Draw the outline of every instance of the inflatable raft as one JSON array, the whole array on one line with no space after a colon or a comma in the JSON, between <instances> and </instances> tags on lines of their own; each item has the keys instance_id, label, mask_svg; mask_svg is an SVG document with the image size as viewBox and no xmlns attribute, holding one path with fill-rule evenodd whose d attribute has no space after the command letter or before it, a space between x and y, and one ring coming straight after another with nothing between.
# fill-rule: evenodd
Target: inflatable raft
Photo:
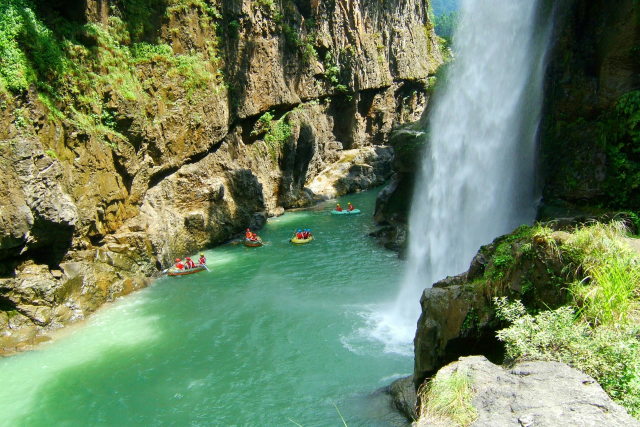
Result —
<instances>
[{"instance_id":1,"label":"inflatable raft","mask_svg":"<svg viewBox=\"0 0 640 427\"><path fill-rule=\"evenodd\" d=\"M310 242L314 239L313 236L311 236L306 239L300 239L296 237L291 238L290 241L291 243L300 245L302 244L306 244Z\"/></svg>"},{"instance_id":2,"label":"inflatable raft","mask_svg":"<svg viewBox=\"0 0 640 427\"><path fill-rule=\"evenodd\" d=\"M206 267L205 267L201 265L197 265L196 267L188 269L179 269L174 266L168 269L167 271L167 275L172 276L179 276L192 274L200 272L206 270Z\"/></svg>"},{"instance_id":3,"label":"inflatable raft","mask_svg":"<svg viewBox=\"0 0 640 427\"><path fill-rule=\"evenodd\" d=\"M247 238L244 239L243 244L248 247L258 247L263 245L262 239L258 237L257 240L245 239Z\"/></svg>"},{"instance_id":4,"label":"inflatable raft","mask_svg":"<svg viewBox=\"0 0 640 427\"><path fill-rule=\"evenodd\" d=\"M340 211L333 210L332 209L331 214L336 215L341 215L358 214L362 212L358 209L354 209L350 211L346 210Z\"/></svg>"}]
</instances>

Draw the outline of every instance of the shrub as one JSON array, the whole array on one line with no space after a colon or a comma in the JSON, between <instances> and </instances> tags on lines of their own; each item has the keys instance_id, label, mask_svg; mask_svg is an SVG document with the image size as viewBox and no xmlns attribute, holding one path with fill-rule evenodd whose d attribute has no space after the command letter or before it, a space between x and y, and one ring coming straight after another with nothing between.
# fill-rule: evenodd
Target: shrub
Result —
<instances>
[{"instance_id":1,"label":"shrub","mask_svg":"<svg viewBox=\"0 0 640 427\"><path fill-rule=\"evenodd\" d=\"M506 298L495 298L498 317L511 323L509 327L498 332L496 337L505 343L507 360L511 362L530 360L557 361L565 363L592 376L615 401L621 404L636 418L640 417L640 343L637 338L640 330L636 325L628 324L621 326L591 326L581 317L577 316L572 307L567 306L551 311L544 311L534 316L528 314L520 301L508 302Z\"/></svg>"}]
</instances>

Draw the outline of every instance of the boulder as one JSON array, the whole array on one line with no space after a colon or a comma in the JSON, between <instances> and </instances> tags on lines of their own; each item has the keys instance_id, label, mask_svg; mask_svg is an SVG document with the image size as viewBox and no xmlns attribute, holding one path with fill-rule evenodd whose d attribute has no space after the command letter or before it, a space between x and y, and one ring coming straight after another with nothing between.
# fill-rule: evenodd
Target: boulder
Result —
<instances>
[{"instance_id":1,"label":"boulder","mask_svg":"<svg viewBox=\"0 0 640 427\"><path fill-rule=\"evenodd\" d=\"M496 365L481 356L464 357L440 370L437 375L450 375L455 372L460 372L469 376L473 392L472 404L477 412L477 419L470 425L477 427L513 426L517 427L594 426L639 426L640 422L632 417L619 405L612 401L596 381L589 376L562 363L554 362L525 362L507 368ZM417 423L418 427L433 425L426 419L422 419Z\"/></svg>"}]
</instances>

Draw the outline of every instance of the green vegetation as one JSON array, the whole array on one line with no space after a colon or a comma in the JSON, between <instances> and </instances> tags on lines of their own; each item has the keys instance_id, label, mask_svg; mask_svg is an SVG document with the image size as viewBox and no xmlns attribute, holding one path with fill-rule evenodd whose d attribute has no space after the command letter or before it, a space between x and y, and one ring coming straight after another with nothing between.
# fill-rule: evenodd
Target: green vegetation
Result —
<instances>
[{"instance_id":1,"label":"green vegetation","mask_svg":"<svg viewBox=\"0 0 640 427\"><path fill-rule=\"evenodd\" d=\"M447 46L451 45L453 36L454 30L457 24L458 18L458 12L454 11L455 12L450 12L440 15L436 15L434 25L435 23L435 30L436 34L445 40Z\"/></svg>"},{"instance_id":2,"label":"green vegetation","mask_svg":"<svg viewBox=\"0 0 640 427\"><path fill-rule=\"evenodd\" d=\"M177 89L184 91L189 99L220 87L222 83L222 75L218 68L217 44L215 40L209 42L205 53L174 54L170 46L160 42L151 43L143 41L133 42L149 32L146 26L156 14L168 17L197 7L201 27L215 28L214 20L220 16L215 7L202 0L170 0L163 10L149 0L128 0L122 2L122 14L127 22L113 14L105 25L93 23L80 24L56 15L39 16L32 0L3 0L0 5L0 91L16 94L34 89L40 101L49 109L49 119L64 121L85 134L103 141L113 147L126 139L118 130L113 108L107 108L106 103L134 101L143 104L151 102L159 94L152 88L159 83L149 76L151 69L171 78ZM29 125L18 118L17 127Z\"/></svg>"},{"instance_id":3,"label":"green vegetation","mask_svg":"<svg viewBox=\"0 0 640 427\"><path fill-rule=\"evenodd\" d=\"M600 133L600 143L604 148L607 155L608 176L606 186L607 194L611 195L613 206L625 208L640 209L640 91L632 91L622 96L616 103L613 110L604 115L598 122Z\"/></svg>"},{"instance_id":4,"label":"green vegetation","mask_svg":"<svg viewBox=\"0 0 640 427\"><path fill-rule=\"evenodd\" d=\"M437 16L457 11L459 8L459 4L460 0L431 0L431 4L433 12Z\"/></svg>"},{"instance_id":5,"label":"green vegetation","mask_svg":"<svg viewBox=\"0 0 640 427\"><path fill-rule=\"evenodd\" d=\"M473 393L471 381L467 374L458 370L451 373L441 371L429 382L425 388L419 391L421 403L423 402L420 409L420 418L436 425L444 425L460 427L467 426L474 422L477 417L477 412L471 403L473 397Z\"/></svg>"},{"instance_id":6,"label":"green vegetation","mask_svg":"<svg viewBox=\"0 0 640 427\"><path fill-rule=\"evenodd\" d=\"M323 62L325 70L324 74L324 78L335 88L337 92L342 93L348 93L349 89L347 85L342 82L342 71L335 58L331 51L328 51L325 56Z\"/></svg>"},{"instance_id":7,"label":"green vegetation","mask_svg":"<svg viewBox=\"0 0 640 427\"><path fill-rule=\"evenodd\" d=\"M286 24L282 24L282 30L287 44L297 49L301 53L304 64L309 64L312 60L316 60L318 58L318 54L315 48L316 38L317 36L315 32L310 32L301 38L293 27L285 23Z\"/></svg>"},{"instance_id":8,"label":"green vegetation","mask_svg":"<svg viewBox=\"0 0 640 427\"><path fill-rule=\"evenodd\" d=\"M52 149L48 149L44 151L46 155L47 155L53 159L57 159L58 157L56 151Z\"/></svg>"},{"instance_id":9,"label":"green vegetation","mask_svg":"<svg viewBox=\"0 0 640 427\"><path fill-rule=\"evenodd\" d=\"M561 244L555 244L555 255L573 270L577 279L567 284L570 298L569 305L553 310L542 311L535 315L529 314L521 301L509 302L504 298L495 298L498 317L511 323L509 327L498 332L498 338L505 343L508 361L537 360L550 360L563 362L583 371L595 378L613 399L624 406L636 417L640 417L640 307L640 255L625 244L627 233L621 221L608 224L594 224L578 230L570 236ZM544 239L544 233L533 238Z\"/></svg>"},{"instance_id":10,"label":"green vegetation","mask_svg":"<svg viewBox=\"0 0 640 427\"><path fill-rule=\"evenodd\" d=\"M282 146L292 134L292 128L287 118L288 113L285 113L279 120L274 120L275 115L271 112L265 112L257 121L251 134L255 136L255 135L265 134L263 139L267 147L269 153L274 161L276 160L281 150Z\"/></svg>"},{"instance_id":11,"label":"green vegetation","mask_svg":"<svg viewBox=\"0 0 640 427\"><path fill-rule=\"evenodd\" d=\"M625 243L626 229L622 222L613 222L609 224L597 224L576 231L564 246L563 251L585 275L584 279L571 283L570 290L574 299L580 308L581 315L590 323L596 325L604 324L606 325L624 323L639 308L638 299L640 288L640 256Z\"/></svg>"},{"instance_id":12,"label":"green vegetation","mask_svg":"<svg viewBox=\"0 0 640 427\"><path fill-rule=\"evenodd\" d=\"M543 228L539 226L532 227L523 224L512 233L495 242L497 246L490 262L485 272L485 278L492 281L499 281L505 278L516 261L514 243L521 240L530 240L533 236L541 233ZM528 254L531 249L530 245L520 249L520 253Z\"/></svg>"}]
</instances>

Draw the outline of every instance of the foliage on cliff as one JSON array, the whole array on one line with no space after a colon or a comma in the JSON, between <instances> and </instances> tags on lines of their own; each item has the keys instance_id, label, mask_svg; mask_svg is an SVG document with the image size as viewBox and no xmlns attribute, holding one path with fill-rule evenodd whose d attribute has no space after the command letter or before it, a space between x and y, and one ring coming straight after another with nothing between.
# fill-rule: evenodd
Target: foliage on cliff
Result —
<instances>
[{"instance_id":1,"label":"foliage on cliff","mask_svg":"<svg viewBox=\"0 0 640 427\"><path fill-rule=\"evenodd\" d=\"M505 297L495 300L499 317L512 325L498 332L498 338L506 344L507 357L510 361L537 360L560 361L582 370L596 379L613 399L624 406L636 417L640 417L640 346L638 321L640 312L640 254L627 245L626 229L619 221L607 225L597 224L580 229L568 236L559 244L552 240L548 240L555 248L552 252L569 270L575 272L574 280L567 284L569 298L568 305L552 310L529 313L521 302L508 303Z\"/></svg>"},{"instance_id":2,"label":"foliage on cliff","mask_svg":"<svg viewBox=\"0 0 640 427\"><path fill-rule=\"evenodd\" d=\"M56 9L45 9L30 0L7 0L0 3L0 94L7 98L34 90L50 112L50 119L61 120L89 134L114 144L126 139L118 132L109 105L110 101L135 101L142 105L151 102L153 81L148 78L146 70L149 66L165 69L166 73L189 98L222 85L222 75L219 69L215 39L208 42L206 52L175 54L170 46L158 39L151 43L140 40L150 13L154 11L149 2L129 0L122 3L122 10L115 9L105 23L81 23L64 16ZM215 27L214 21L219 15L214 7L202 1L186 0L171 0L163 11L165 19L189 9L197 9L201 27Z\"/></svg>"},{"instance_id":3,"label":"foliage on cliff","mask_svg":"<svg viewBox=\"0 0 640 427\"><path fill-rule=\"evenodd\" d=\"M612 204L616 207L632 208L640 211L640 91L632 91L619 98L612 110L602 115L598 122L600 133L599 142L605 150L607 157L607 166L609 171L605 185Z\"/></svg>"}]
</instances>

